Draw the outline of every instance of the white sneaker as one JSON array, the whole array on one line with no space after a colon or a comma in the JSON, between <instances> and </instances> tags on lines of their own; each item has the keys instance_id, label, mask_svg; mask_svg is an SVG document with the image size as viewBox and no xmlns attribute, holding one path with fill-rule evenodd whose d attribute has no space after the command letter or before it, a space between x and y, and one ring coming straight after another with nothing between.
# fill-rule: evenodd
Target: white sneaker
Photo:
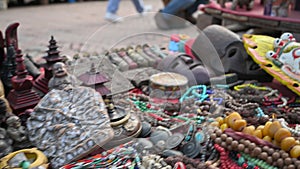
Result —
<instances>
[{"instance_id":1,"label":"white sneaker","mask_svg":"<svg viewBox=\"0 0 300 169\"><path fill-rule=\"evenodd\" d=\"M145 16L147 13L148 12L149 12L154 8L150 5L145 5L144 8L143 12L140 13L141 16Z\"/></svg>"},{"instance_id":2,"label":"white sneaker","mask_svg":"<svg viewBox=\"0 0 300 169\"><path fill-rule=\"evenodd\" d=\"M105 19L111 22L122 22L123 21L122 17L118 16L118 15L111 13L109 13L109 12L105 14Z\"/></svg>"}]
</instances>

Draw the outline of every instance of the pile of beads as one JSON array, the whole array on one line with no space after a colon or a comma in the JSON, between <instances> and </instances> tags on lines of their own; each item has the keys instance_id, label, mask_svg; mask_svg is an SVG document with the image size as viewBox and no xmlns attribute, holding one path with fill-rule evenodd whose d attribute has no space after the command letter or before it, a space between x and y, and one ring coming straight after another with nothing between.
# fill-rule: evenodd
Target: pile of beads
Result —
<instances>
[{"instance_id":1,"label":"pile of beads","mask_svg":"<svg viewBox=\"0 0 300 169\"><path fill-rule=\"evenodd\" d=\"M212 140L217 144L228 151L234 151L240 154L249 161L253 163L261 168L265 168L268 169L272 167L284 168L288 167L291 168L295 168L300 165L300 161L296 158L291 157L288 153L275 147L270 147L269 144L264 144L267 143L259 139L253 140L249 137L242 135L239 137L237 137L239 132L231 131L232 132L227 132L228 128L224 134L221 130L217 130L213 133L211 135ZM231 133L235 132L235 134Z\"/></svg>"},{"instance_id":2,"label":"pile of beads","mask_svg":"<svg viewBox=\"0 0 300 169\"><path fill-rule=\"evenodd\" d=\"M239 99L237 100L242 100L251 102L260 103L263 101L264 95L265 94L266 94L273 89L263 87L259 87L255 85L251 84L245 84L247 85L242 85L236 86L235 85L234 90L228 90L227 92L234 98Z\"/></svg>"},{"instance_id":3,"label":"pile of beads","mask_svg":"<svg viewBox=\"0 0 300 169\"><path fill-rule=\"evenodd\" d=\"M139 155L134 146L133 142L129 142L129 143L124 144L117 147L101 153L90 158L78 161L64 166L63 169L71 169L90 168L117 168L128 167L126 168L137 166L141 166L140 156Z\"/></svg>"},{"instance_id":4,"label":"pile of beads","mask_svg":"<svg viewBox=\"0 0 300 169\"><path fill-rule=\"evenodd\" d=\"M259 169L259 167L254 165L255 164L250 163L245 161L243 157L239 157L238 159L234 158L232 159L229 157L233 155L231 154L222 147L217 144L214 145L214 146L216 150L220 153L220 157L221 165L220 164L221 169L244 169L242 168L251 169Z\"/></svg>"},{"instance_id":5,"label":"pile of beads","mask_svg":"<svg viewBox=\"0 0 300 169\"><path fill-rule=\"evenodd\" d=\"M165 162L163 158L162 158L158 155L153 155L155 154L151 155L143 156L142 161L142 166L146 168L147 169L172 169L172 167Z\"/></svg>"},{"instance_id":6,"label":"pile of beads","mask_svg":"<svg viewBox=\"0 0 300 169\"><path fill-rule=\"evenodd\" d=\"M189 158L185 156L172 156L165 159L165 161L170 165L175 167L176 163L178 166L180 163L181 167L183 164L185 168L188 169L214 169L218 168L219 162L216 160L207 161L205 162L201 162L200 160L196 159ZM217 157L216 159L219 157L217 155Z\"/></svg>"},{"instance_id":7,"label":"pile of beads","mask_svg":"<svg viewBox=\"0 0 300 169\"><path fill-rule=\"evenodd\" d=\"M171 124L174 122L179 123L190 123L188 128L184 134L184 140L175 150L182 151L180 147L189 142L193 141L197 142L197 134L204 130L206 124L209 123L220 128L211 134L203 133L202 134L211 136L211 140L208 136L204 141L198 142L201 146L201 151L193 159L185 157L168 157L165 161L175 168L213 168L216 166L223 168L267 169L288 168L290 169L299 167L300 161L296 158L300 157L300 143L292 136L300 136L300 132L296 128L288 126L287 122L294 121L294 124L299 122L294 119L300 119L300 109L286 107L291 100L283 97L279 92L268 87L262 87L250 84L244 85L236 86L234 91L228 89L224 90L212 88L203 85L191 87L180 99L181 104L180 111L175 114L167 113L156 103L151 103L151 98L148 97L144 98L137 96L143 94L132 94L129 100L135 108L141 112L144 117L142 119L150 122L154 126L163 126L167 128L172 128ZM147 157L144 163L146 168L151 168L164 167L159 164L154 165L153 161L149 164ZM220 154L220 165L216 160ZM283 119L273 120L277 117L281 117ZM270 117L274 117L272 121L268 121ZM203 140L202 135L198 140ZM215 118L213 123L211 117Z\"/></svg>"}]
</instances>

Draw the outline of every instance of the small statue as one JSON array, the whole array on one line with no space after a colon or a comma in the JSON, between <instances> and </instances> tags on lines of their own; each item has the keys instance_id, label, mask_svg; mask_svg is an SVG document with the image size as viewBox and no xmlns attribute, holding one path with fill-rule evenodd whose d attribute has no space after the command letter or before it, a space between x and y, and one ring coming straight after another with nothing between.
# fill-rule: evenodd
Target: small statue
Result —
<instances>
[{"instance_id":1,"label":"small statue","mask_svg":"<svg viewBox=\"0 0 300 169\"><path fill-rule=\"evenodd\" d=\"M253 9L254 4L254 0L233 0L232 3L231 9L234 10L236 10L237 5L241 8L243 8L243 6L246 6L246 10L248 10L248 11Z\"/></svg>"},{"instance_id":2,"label":"small statue","mask_svg":"<svg viewBox=\"0 0 300 169\"><path fill-rule=\"evenodd\" d=\"M13 151L12 146L11 146L13 141L7 136L7 133L5 129L4 128L0 128L0 158L1 158Z\"/></svg>"},{"instance_id":3,"label":"small statue","mask_svg":"<svg viewBox=\"0 0 300 169\"><path fill-rule=\"evenodd\" d=\"M217 0L217 3L221 5L222 9L223 8L227 7L225 5L226 0Z\"/></svg>"},{"instance_id":4,"label":"small statue","mask_svg":"<svg viewBox=\"0 0 300 169\"><path fill-rule=\"evenodd\" d=\"M12 113L12 112L9 106L9 103L8 102L5 98L1 97L0 98L0 127L4 127L4 128L8 127L6 125L6 119L13 114Z\"/></svg>"},{"instance_id":5,"label":"small statue","mask_svg":"<svg viewBox=\"0 0 300 169\"><path fill-rule=\"evenodd\" d=\"M31 145L27 137L27 135L25 127L21 125L21 122L18 116L10 116L6 121L7 125L8 125L7 129L7 133L8 135L14 142L13 146L16 150L30 147Z\"/></svg>"},{"instance_id":6,"label":"small statue","mask_svg":"<svg viewBox=\"0 0 300 169\"><path fill-rule=\"evenodd\" d=\"M54 64L52 69L53 73L53 77L50 80L48 86L50 91L52 89L57 89L61 90L64 89L68 89L74 86L77 86L79 83L76 77L68 73L67 69L65 64L61 62L58 62Z\"/></svg>"},{"instance_id":7,"label":"small statue","mask_svg":"<svg viewBox=\"0 0 300 169\"><path fill-rule=\"evenodd\" d=\"M271 16L284 17L288 17L289 9L290 3L291 5L291 0L273 0L272 7L272 9Z\"/></svg>"}]
</instances>

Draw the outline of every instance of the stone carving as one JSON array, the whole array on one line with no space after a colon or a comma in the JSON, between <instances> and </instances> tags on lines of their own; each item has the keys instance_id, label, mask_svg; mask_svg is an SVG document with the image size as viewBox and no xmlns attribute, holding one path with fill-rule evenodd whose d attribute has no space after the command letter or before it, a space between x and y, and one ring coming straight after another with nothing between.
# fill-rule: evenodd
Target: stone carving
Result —
<instances>
[{"instance_id":1,"label":"stone carving","mask_svg":"<svg viewBox=\"0 0 300 169\"><path fill-rule=\"evenodd\" d=\"M53 168L58 168L63 165L77 159L81 158L91 152L97 150L96 148L103 145L113 137L113 131L110 125L110 121L101 95L91 88L85 87L73 87L72 90L62 90L52 89L49 93L48 92L34 109L30 117L27 121L27 126L30 140L41 150L43 151L50 160Z\"/></svg>"},{"instance_id":2,"label":"stone carving","mask_svg":"<svg viewBox=\"0 0 300 169\"><path fill-rule=\"evenodd\" d=\"M13 146L15 150L26 148L30 147L31 145L27 137L27 132L24 126L21 125L21 122L19 117L14 115L7 118L6 122L8 126L7 129L7 135L14 141Z\"/></svg>"},{"instance_id":3,"label":"stone carving","mask_svg":"<svg viewBox=\"0 0 300 169\"><path fill-rule=\"evenodd\" d=\"M12 144L12 140L7 136L7 133L5 129L4 128L0 128L0 158L8 154L13 151L13 149L11 145Z\"/></svg>"},{"instance_id":4,"label":"stone carving","mask_svg":"<svg viewBox=\"0 0 300 169\"><path fill-rule=\"evenodd\" d=\"M3 97L0 97L0 126L3 127L3 125L4 125L7 118L11 115L12 115L12 112L10 108L9 107L8 101Z\"/></svg>"},{"instance_id":5,"label":"stone carving","mask_svg":"<svg viewBox=\"0 0 300 169\"><path fill-rule=\"evenodd\" d=\"M79 82L76 78L76 77L68 73L67 69L65 64L61 62L58 62L53 65L53 76L50 80L48 86L50 90L53 89L59 89L61 90L65 88L69 88L73 86L75 86L79 84Z\"/></svg>"}]
</instances>

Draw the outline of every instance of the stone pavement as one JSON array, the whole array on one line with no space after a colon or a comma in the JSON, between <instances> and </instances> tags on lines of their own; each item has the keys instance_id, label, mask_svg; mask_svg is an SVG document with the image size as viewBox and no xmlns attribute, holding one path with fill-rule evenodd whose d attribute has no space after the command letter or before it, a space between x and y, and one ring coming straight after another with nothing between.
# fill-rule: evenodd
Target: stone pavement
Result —
<instances>
[{"instance_id":1,"label":"stone pavement","mask_svg":"<svg viewBox=\"0 0 300 169\"><path fill-rule=\"evenodd\" d=\"M95 52L100 53L107 49L120 46L126 47L131 44L142 44L147 43L152 44L157 43L164 46L167 46L170 34L175 33L184 33L194 37L198 34L196 27L192 26L180 30L164 31L157 29L154 20L154 16L156 11L163 7L161 0L144 0L145 4L154 6L152 11L145 16L140 16L136 11L133 4L130 0L122 0L119 9L118 14L125 17L122 23L111 24L103 19L106 9L107 1L91 1L72 3L63 3L46 5L11 8L4 10L0 10L0 29L3 32L8 25L14 22L19 22L20 24L18 31L19 45L23 52L36 57L44 55L51 35L53 35L57 41L63 54L71 56L77 53L82 53L86 52L93 53Z\"/></svg>"}]
</instances>

